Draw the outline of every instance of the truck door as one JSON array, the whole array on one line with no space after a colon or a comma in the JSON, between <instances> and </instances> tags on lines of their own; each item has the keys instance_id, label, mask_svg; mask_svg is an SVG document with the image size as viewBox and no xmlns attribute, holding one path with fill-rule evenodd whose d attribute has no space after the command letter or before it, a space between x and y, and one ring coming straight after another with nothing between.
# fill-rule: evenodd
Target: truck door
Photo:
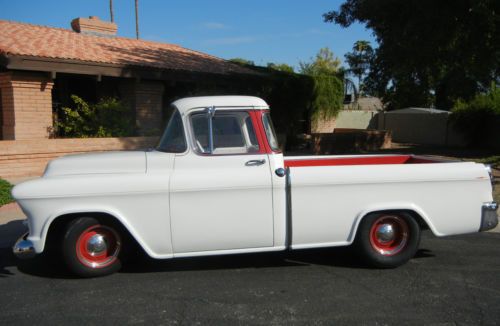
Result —
<instances>
[{"instance_id":1,"label":"truck door","mask_svg":"<svg viewBox=\"0 0 500 326\"><path fill-rule=\"evenodd\" d=\"M174 171L170 183L171 224L173 249L175 254L222 250L231 250L266 247L273 247L273 211L271 174L268 156L259 144L252 121L252 112L248 110L214 110L203 109L189 113L184 119L190 144L188 152L176 156Z\"/></svg>"}]
</instances>

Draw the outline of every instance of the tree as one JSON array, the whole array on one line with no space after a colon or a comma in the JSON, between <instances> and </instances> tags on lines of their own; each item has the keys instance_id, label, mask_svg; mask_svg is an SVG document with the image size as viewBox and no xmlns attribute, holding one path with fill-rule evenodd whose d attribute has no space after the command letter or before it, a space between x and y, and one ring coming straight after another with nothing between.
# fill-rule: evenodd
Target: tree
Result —
<instances>
[{"instance_id":1,"label":"tree","mask_svg":"<svg viewBox=\"0 0 500 326\"><path fill-rule=\"evenodd\" d=\"M287 64L283 63L282 64L274 63L271 62L267 64L267 68L273 69L279 71L289 73L294 73L294 68L291 66Z\"/></svg>"},{"instance_id":2,"label":"tree","mask_svg":"<svg viewBox=\"0 0 500 326\"><path fill-rule=\"evenodd\" d=\"M500 21L498 17L500 10L500 2L496 0L471 0L449 1L413 0L406 1L394 0L346 0L338 10L329 12L324 15L325 22L333 22L346 28L356 21L362 23L372 30L379 45L375 52L364 86L372 92L380 93L393 109L411 105L425 106L433 104L442 109L450 109L458 99L471 99L476 93L486 90L491 81L499 83L500 75Z\"/></svg>"},{"instance_id":3,"label":"tree","mask_svg":"<svg viewBox=\"0 0 500 326\"><path fill-rule=\"evenodd\" d=\"M344 93L343 80L343 71L340 66L340 61L329 48L322 48L311 62L299 62L300 70L302 74L311 76L314 81L314 90L315 96L310 108L311 120L328 119L336 116L343 106Z\"/></svg>"},{"instance_id":4,"label":"tree","mask_svg":"<svg viewBox=\"0 0 500 326\"><path fill-rule=\"evenodd\" d=\"M348 72L358 78L358 82L359 94L363 93L363 81L364 77L369 69L371 61L373 57L373 50L369 41L360 40L355 42L352 51L345 54L346 60L349 66Z\"/></svg>"},{"instance_id":5,"label":"tree","mask_svg":"<svg viewBox=\"0 0 500 326\"><path fill-rule=\"evenodd\" d=\"M327 74L325 75L333 75L339 73L341 61L334 54L328 47L324 47L326 48L321 48L312 61L308 63L304 62L299 62L299 69L302 74L311 75L311 76Z\"/></svg>"}]
</instances>

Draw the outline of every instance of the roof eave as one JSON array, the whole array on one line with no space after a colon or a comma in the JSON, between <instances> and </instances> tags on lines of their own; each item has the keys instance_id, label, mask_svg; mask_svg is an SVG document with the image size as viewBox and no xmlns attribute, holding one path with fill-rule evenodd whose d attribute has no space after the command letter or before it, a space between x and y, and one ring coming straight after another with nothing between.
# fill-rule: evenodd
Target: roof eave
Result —
<instances>
[{"instance_id":1,"label":"roof eave","mask_svg":"<svg viewBox=\"0 0 500 326\"><path fill-rule=\"evenodd\" d=\"M78 61L80 60L53 58L0 53L0 65L9 70L22 70L48 72L54 75L58 73L79 74L87 75L104 76L128 78L135 78L165 80L184 80L188 81L198 80L207 76L216 76L223 78L231 79L244 76L249 77L259 77L256 75L237 73L218 73L198 71L178 70L151 67L128 64L117 64L102 62Z\"/></svg>"}]
</instances>

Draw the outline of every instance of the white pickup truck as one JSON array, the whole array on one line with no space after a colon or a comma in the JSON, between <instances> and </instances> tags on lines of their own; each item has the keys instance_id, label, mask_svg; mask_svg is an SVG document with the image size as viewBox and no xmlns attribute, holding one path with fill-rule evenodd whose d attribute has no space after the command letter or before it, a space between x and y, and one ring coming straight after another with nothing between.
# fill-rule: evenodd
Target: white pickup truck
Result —
<instances>
[{"instance_id":1,"label":"white pickup truck","mask_svg":"<svg viewBox=\"0 0 500 326\"><path fill-rule=\"evenodd\" d=\"M485 165L471 162L446 162L410 155L377 155L284 157L279 148L270 118L269 107L262 99L242 96L213 96L181 99L173 103L173 114L156 150L73 155L51 161L42 177L18 185L11 191L28 218L29 233L20 238L13 249L18 257L29 258L51 247L62 258L73 273L85 277L105 275L119 270L127 247L137 244L151 257L159 259L209 255L232 254L353 245L369 264L383 268L396 267L410 260L418 249L421 229L429 229L437 236L442 236L484 231L495 227L498 223L497 204L493 202L491 175Z\"/></svg>"}]
</instances>

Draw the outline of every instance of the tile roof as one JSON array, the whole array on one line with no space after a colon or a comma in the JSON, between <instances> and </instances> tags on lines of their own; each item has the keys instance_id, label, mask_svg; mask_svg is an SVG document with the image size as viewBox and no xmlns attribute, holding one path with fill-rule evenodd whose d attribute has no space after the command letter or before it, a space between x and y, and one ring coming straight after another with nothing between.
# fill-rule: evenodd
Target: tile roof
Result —
<instances>
[{"instance_id":1,"label":"tile roof","mask_svg":"<svg viewBox=\"0 0 500 326\"><path fill-rule=\"evenodd\" d=\"M119 37L109 37L80 34L68 29L56 28L9 21L0 20L0 54L40 57L67 60L72 60L129 66L133 66L207 73L226 74L236 73L245 74L254 74L253 71L216 57L203 53L184 48L177 45Z\"/></svg>"}]
</instances>

